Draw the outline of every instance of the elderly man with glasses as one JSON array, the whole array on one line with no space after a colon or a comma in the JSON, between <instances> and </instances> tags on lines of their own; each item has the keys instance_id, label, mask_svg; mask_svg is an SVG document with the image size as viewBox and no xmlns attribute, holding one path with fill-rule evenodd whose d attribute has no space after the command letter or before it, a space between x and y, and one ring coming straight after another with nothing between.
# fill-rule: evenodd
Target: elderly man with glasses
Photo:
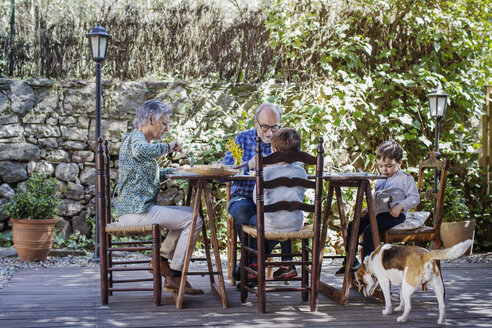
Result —
<instances>
[{"instance_id":1,"label":"elderly man with glasses","mask_svg":"<svg viewBox=\"0 0 492 328\"><path fill-rule=\"evenodd\" d=\"M244 174L249 174L250 171L255 169L256 139L258 135L262 140L261 144L262 154L266 156L272 153L270 139L274 133L280 129L281 112L277 105L269 103L264 103L257 108L254 119L255 124L255 128L243 131L238 134L234 140L244 151L242 162L249 164L243 169ZM256 206L253 200L253 189L256 181L233 181L231 185L231 198L228 205L228 210L234 219L235 227L239 237L242 225L247 224L252 216L256 215ZM281 243L282 253L292 253L291 241L289 240ZM229 150L222 162L227 165L233 165L234 161L231 153ZM237 280L239 280L239 264L234 271ZM277 276L275 272L273 276Z\"/></svg>"}]
</instances>

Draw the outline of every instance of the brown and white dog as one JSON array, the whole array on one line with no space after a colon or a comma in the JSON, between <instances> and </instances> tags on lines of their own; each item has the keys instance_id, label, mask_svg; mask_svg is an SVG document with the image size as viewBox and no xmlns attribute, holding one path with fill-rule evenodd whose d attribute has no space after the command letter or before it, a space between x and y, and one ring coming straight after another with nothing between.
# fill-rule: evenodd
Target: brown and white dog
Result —
<instances>
[{"instance_id":1,"label":"brown and white dog","mask_svg":"<svg viewBox=\"0 0 492 328\"><path fill-rule=\"evenodd\" d=\"M385 301L385 307L382 313L386 315L392 313L392 309L390 291L390 284L396 285L400 286L400 305L393 310L397 312L404 310L403 314L397 318L397 322L406 322L411 308L411 297L420 284L429 283L435 292L439 306L439 314L438 325L446 325L445 313L444 294L444 288L439 269L435 260L453 259L461 256L470 247L473 242L472 240L467 240L456 245L450 248L429 251L425 248L414 246L404 246L387 244L381 245L373 251L373 253L365 258L363 263L357 271L356 276L357 283L359 290L363 290L364 296L368 297L373 294L378 284L380 285L384 295Z\"/></svg>"}]
</instances>

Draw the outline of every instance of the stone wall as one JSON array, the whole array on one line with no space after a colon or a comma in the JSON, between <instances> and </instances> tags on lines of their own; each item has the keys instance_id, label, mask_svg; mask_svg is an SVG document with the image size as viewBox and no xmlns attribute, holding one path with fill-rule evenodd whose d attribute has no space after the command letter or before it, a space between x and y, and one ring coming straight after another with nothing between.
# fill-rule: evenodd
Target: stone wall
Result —
<instances>
[{"instance_id":1,"label":"stone wall","mask_svg":"<svg viewBox=\"0 0 492 328\"><path fill-rule=\"evenodd\" d=\"M46 79L26 80L10 80L0 79L0 205L6 203L16 188L23 189L24 182L34 171L57 178L57 194L62 200L58 215L66 220L61 220L60 229L68 235L76 229L87 235L90 235L90 226L86 221L86 213L94 213L95 177L94 147L95 143L95 83L85 81L55 81ZM237 129L237 123L226 113L247 107L254 110L257 87L252 85L232 86L221 86L159 82L135 82L103 81L102 134L110 142L111 164L111 176L114 182L118 174L118 153L123 134L130 130L136 108L148 99L157 98L171 105L175 112L172 121L175 130L184 138L192 139L207 148L206 137L200 137L201 131L213 128L220 133ZM182 204L183 191L168 180L162 193L160 202L165 205ZM8 229L10 224L7 216L0 213L0 231Z\"/></svg>"}]
</instances>

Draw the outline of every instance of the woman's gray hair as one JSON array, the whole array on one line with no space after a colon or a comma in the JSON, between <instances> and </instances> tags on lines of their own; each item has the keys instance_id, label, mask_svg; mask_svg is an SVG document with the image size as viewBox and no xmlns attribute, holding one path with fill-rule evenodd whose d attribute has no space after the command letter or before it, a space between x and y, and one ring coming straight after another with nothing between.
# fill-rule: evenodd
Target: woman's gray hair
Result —
<instances>
[{"instance_id":1,"label":"woman's gray hair","mask_svg":"<svg viewBox=\"0 0 492 328\"><path fill-rule=\"evenodd\" d=\"M259 115L262 110L266 108L270 108L274 110L277 114L279 120L281 119L281 115L282 113L278 106L274 104L270 103L262 103L257 109L255 115L255 116L257 119Z\"/></svg>"},{"instance_id":2,"label":"woman's gray hair","mask_svg":"<svg viewBox=\"0 0 492 328\"><path fill-rule=\"evenodd\" d=\"M147 123L150 117L154 122L160 120L163 115L167 115L171 116L173 114L173 110L167 105L157 100L148 100L142 105L137 109L135 118L133 121L134 128L138 130Z\"/></svg>"}]
</instances>

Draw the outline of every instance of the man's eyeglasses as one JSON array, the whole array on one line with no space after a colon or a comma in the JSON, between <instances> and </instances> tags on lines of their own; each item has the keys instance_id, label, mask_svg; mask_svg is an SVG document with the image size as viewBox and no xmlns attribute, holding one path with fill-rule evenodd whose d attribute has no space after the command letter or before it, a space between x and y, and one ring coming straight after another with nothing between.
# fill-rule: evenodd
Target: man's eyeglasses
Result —
<instances>
[{"instance_id":1,"label":"man's eyeglasses","mask_svg":"<svg viewBox=\"0 0 492 328\"><path fill-rule=\"evenodd\" d=\"M276 125L270 126L271 125L261 124L258 119L257 121L258 123L262 132L266 132L270 129L273 132L275 132L279 130L280 129L280 125Z\"/></svg>"}]
</instances>

